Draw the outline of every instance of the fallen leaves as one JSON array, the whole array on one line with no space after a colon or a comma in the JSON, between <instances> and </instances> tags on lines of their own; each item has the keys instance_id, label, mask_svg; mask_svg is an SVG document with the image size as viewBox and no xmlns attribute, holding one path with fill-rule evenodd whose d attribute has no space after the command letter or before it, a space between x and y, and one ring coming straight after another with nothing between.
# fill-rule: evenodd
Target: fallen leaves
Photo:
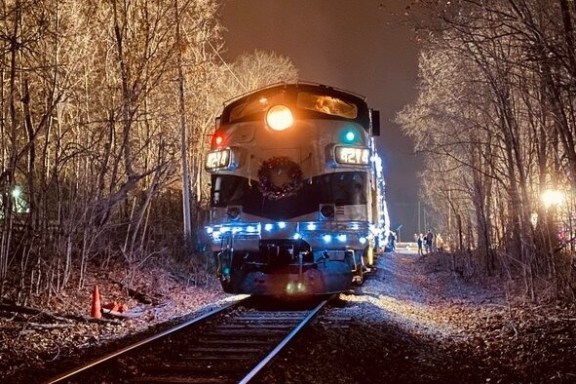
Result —
<instances>
[{"instance_id":1,"label":"fallen leaves","mask_svg":"<svg viewBox=\"0 0 576 384\"><path fill-rule=\"evenodd\" d=\"M37 382L40 378L47 379L57 373L59 360L67 361L67 365L86 354L86 358L90 358L90 352L96 347L105 349L108 344L121 342L122 338L129 337L175 318L185 315L225 296L219 289L206 289L179 284L168 277L163 280L160 270L155 278L156 287L163 292L170 292L169 300L161 300L162 295L152 289L151 296L156 298L153 304L140 304L145 294L135 295L134 289L127 294L114 275L107 279L98 278L98 284L101 295L106 302L102 307L104 318L94 319L90 316L92 297L91 288L74 293L68 292L57 298L53 297L44 301L49 307L42 307L43 300L39 300L34 307L20 306L10 303L0 304L0 382L20 383ZM134 279L142 291L149 289L152 271L148 270Z\"/></svg>"}]
</instances>

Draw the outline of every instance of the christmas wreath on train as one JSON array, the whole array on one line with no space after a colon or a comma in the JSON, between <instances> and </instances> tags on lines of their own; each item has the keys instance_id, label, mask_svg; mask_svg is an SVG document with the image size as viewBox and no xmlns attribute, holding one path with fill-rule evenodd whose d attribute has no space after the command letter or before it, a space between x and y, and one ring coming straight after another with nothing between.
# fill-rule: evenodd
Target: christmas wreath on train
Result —
<instances>
[{"instance_id":1,"label":"christmas wreath on train","mask_svg":"<svg viewBox=\"0 0 576 384\"><path fill-rule=\"evenodd\" d=\"M263 162L258 172L259 184L259 188L263 196L272 200L278 200L293 195L301 188L303 181L303 175L299 165L287 157L283 156L281 157L273 157Z\"/></svg>"}]
</instances>

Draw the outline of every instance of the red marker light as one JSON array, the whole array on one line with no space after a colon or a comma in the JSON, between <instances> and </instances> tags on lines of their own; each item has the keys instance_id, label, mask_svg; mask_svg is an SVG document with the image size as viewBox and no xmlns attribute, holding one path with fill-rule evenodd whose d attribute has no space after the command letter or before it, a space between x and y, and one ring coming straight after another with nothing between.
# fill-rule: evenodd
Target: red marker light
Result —
<instances>
[{"instance_id":1,"label":"red marker light","mask_svg":"<svg viewBox=\"0 0 576 384\"><path fill-rule=\"evenodd\" d=\"M224 135L220 132L215 132L212 138L212 148L216 148L220 147L223 144L224 140Z\"/></svg>"}]
</instances>

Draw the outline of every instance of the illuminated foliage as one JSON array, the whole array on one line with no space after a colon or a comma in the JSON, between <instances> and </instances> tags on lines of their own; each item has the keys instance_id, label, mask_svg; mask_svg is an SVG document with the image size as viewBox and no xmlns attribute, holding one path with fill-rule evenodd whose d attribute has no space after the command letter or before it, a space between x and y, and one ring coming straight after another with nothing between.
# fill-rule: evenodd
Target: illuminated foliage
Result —
<instances>
[{"instance_id":1,"label":"illuminated foliage","mask_svg":"<svg viewBox=\"0 0 576 384\"><path fill-rule=\"evenodd\" d=\"M86 263L102 256L126 262L132 268L138 268L153 259L182 254L182 190L190 190L190 209L194 225L201 225L207 180L203 176L203 158L215 118L224 100L237 95L230 92L218 93L229 80L231 66L221 60L223 28L217 18L221 3L216 0L162 0L48 1L17 0L5 3L0 10L0 24L4 32L0 37L0 66L4 78L0 100L0 169L1 213L0 290L9 276L27 285L39 265L43 269L35 283L37 289L58 292L69 285L74 273L76 288L82 288ZM273 71L279 65L287 66L288 61L259 53L256 57L266 68L266 83L276 74L288 73L288 69ZM9 194L16 184L22 187L23 194L14 200ZM187 159L186 173L190 177L183 184L182 153Z\"/></svg>"},{"instance_id":2,"label":"illuminated foliage","mask_svg":"<svg viewBox=\"0 0 576 384\"><path fill-rule=\"evenodd\" d=\"M551 187L574 191L576 184L576 137L574 108L576 104L573 90L576 85L576 61L574 57L574 19L576 11L571 3L565 0L528 0L472 1L462 0L451 2L427 2L433 12L442 16L431 21L426 33L421 34L423 46L420 62L420 91L418 100L401 113L398 120L416 143L416 148L426 159L422 175L425 187L424 193L440 215L455 249L474 251L476 260L470 261L489 273L502 269L509 276L519 274L526 278L530 296L535 297L534 275L564 282L557 293L567 292L571 283L565 279L570 259L574 253L573 208L553 214L541 204L540 193ZM572 234L560 242L554 229L560 225ZM541 219L534 224L534 214Z\"/></svg>"}]
</instances>

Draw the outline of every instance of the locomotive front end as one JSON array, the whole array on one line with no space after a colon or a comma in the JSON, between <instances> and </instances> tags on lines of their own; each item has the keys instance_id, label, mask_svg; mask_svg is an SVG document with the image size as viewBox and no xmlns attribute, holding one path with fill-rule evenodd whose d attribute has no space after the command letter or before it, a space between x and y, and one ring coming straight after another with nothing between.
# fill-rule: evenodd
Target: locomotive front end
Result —
<instances>
[{"instance_id":1,"label":"locomotive front end","mask_svg":"<svg viewBox=\"0 0 576 384\"><path fill-rule=\"evenodd\" d=\"M378 234L378 222L375 218L374 194L375 186L371 163L372 156L370 124L370 112L362 99L348 93L319 85L303 84L285 84L263 89L237 99L225 107L206 158L206 168L211 174L211 203L210 220L205 229L217 262L217 272L225 292L280 296L293 295L321 295L341 292L349 289L354 280L361 281L366 270L365 256L370 253L374 239Z\"/></svg>"}]
</instances>

